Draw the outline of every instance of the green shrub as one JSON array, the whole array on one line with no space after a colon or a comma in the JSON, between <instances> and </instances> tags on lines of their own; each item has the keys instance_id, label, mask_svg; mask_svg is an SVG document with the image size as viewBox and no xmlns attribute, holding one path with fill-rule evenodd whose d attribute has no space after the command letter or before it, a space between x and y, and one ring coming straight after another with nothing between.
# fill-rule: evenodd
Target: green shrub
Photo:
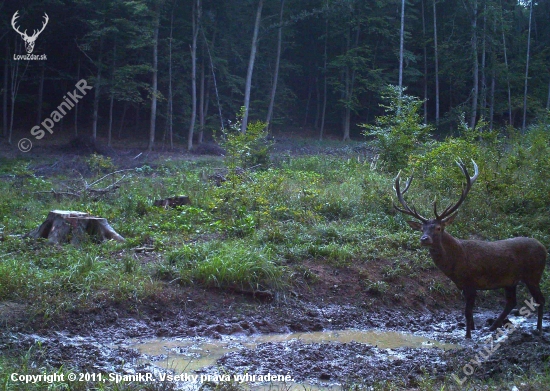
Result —
<instances>
[{"instance_id":1,"label":"green shrub","mask_svg":"<svg viewBox=\"0 0 550 391\"><path fill-rule=\"evenodd\" d=\"M91 171L97 174L102 172L106 172L113 171L115 167L110 157L106 157L102 155L96 154L98 153L94 153L84 160Z\"/></svg>"},{"instance_id":2,"label":"green shrub","mask_svg":"<svg viewBox=\"0 0 550 391\"><path fill-rule=\"evenodd\" d=\"M376 118L375 125L366 124L360 125L365 128L364 135L374 137L374 141L380 152L380 159L384 168L391 172L395 172L407 166L409 156L423 144L427 139L431 130L430 126L423 123L423 120L418 112L423 103L423 101L413 96L403 94L404 90L400 91L398 86L391 86L386 87L381 96L388 104L381 104L387 114Z\"/></svg>"},{"instance_id":3,"label":"green shrub","mask_svg":"<svg viewBox=\"0 0 550 391\"><path fill-rule=\"evenodd\" d=\"M225 160L225 164L232 174L238 167L242 169L253 167L267 168L269 164L269 155L272 144L267 138L267 124L260 121L249 123L245 133L241 132L241 124L245 109L246 108L242 107L235 123L231 124L227 130L223 131L221 139L219 140L220 144L226 151Z\"/></svg>"}]
</instances>

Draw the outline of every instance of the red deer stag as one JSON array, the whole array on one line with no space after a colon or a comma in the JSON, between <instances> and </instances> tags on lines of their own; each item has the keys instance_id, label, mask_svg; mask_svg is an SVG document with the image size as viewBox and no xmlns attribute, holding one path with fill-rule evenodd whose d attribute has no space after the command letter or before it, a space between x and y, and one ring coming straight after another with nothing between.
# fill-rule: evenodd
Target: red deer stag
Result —
<instances>
[{"instance_id":1,"label":"red deer stag","mask_svg":"<svg viewBox=\"0 0 550 391\"><path fill-rule=\"evenodd\" d=\"M462 290L466 301L465 313L466 323L466 338L471 338L471 330L475 329L473 318L473 308L477 290L488 290L504 288L506 297L506 304L503 311L490 327L491 332L501 327L503 322L516 304L516 286L521 280L525 283L538 306L538 315L537 328L540 332L542 328L543 307L545 301L540 289L540 282L545 266L547 255L546 248L536 239L521 237L491 242L475 240L458 240L445 231L445 227L452 223L456 216L456 212L465 199L479 173L477 164L473 161L475 172L471 178L463 161L456 161L466 178L466 183L463 187L461 196L456 204L448 206L442 213L438 214L435 200L433 206L435 219L428 219L421 216L414 207L409 207L402 196L410 187L413 177L409 178L403 191L400 190L400 173L396 176L394 188L398 200L403 208L398 207L394 204L395 209L420 221L406 221L412 228L422 232L421 245L429 247L429 252L436 266Z\"/></svg>"}]
</instances>

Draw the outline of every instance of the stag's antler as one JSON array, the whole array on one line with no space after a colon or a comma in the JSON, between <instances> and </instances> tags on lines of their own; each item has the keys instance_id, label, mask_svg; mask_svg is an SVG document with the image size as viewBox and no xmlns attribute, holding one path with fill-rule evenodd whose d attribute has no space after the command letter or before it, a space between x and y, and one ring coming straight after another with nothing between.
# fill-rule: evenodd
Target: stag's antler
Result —
<instances>
[{"instance_id":1,"label":"stag's antler","mask_svg":"<svg viewBox=\"0 0 550 391\"><path fill-rule=\"evenodd\" d=\"M403 194L405 194L409 188L413 179L412 174L406 183L405 188L401 193L400 188L400 176L401 172L400 170L395 180L394 190L399 201L404 208L402 209L393 204L393 207L400 212L411 216L425 223L429 220L419 214L414 207L409 207L403 197Z\"/></svg>"},{"instance_id":2,"label":"stag's antler","mask_svg":"<svg viewBox=\"0 0 550 391\"><path fill-rule=\"evenodd\" d=\"M441 215L438 215L437 210L436 202L434 200L433 206L435 215L437 220L443 221L450 216L458 209L465 199L473 184L476 180L479 174L478 167L474 160L472 158L472 162L474 166L474 176L470 177L470 176L464 163L460 159L455 163L460 167L466 178L466 185L463 184L462 193L460 198L458 202L454 205L450 205L445 209Z\"/></svg>"}]
</instances>

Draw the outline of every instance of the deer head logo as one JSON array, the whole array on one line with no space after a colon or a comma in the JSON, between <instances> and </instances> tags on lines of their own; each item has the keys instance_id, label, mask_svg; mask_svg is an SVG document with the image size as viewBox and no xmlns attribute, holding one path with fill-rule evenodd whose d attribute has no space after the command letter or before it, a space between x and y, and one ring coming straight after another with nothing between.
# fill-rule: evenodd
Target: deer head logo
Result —
<instances>
[{"instance_id":1,"label":"deer head logo","mask_svg":"<svg viewBox=\"0 0 550 391\"><path fill-rule=\"evenodd\" d=\"M36 39L44 29L48 23L49 19L48 15L44 12L44 21L41 30L34 30L33 36L28 36L26 33L27 29L23 32L19 31L18 27L16 25L16 20L19 16L17 10L12 18L11 24L13 28L16 32L20 34L25 44L25 48L28 54L32 53L34 49Z\"/></svg>"}]
</instances>

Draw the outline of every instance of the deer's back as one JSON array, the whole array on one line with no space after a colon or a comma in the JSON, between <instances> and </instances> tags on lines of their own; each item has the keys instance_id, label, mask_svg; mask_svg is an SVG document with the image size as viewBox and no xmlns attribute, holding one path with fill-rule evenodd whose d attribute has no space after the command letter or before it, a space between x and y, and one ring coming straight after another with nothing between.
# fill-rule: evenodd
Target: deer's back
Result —
<instances>
[{"instance_id":1,"label":"deer's back","mask_svg":"<svg viewBox=\"0 0 550 391\"><path fill-rule=\"evenodd\" d=\"M473 286L479 289L492 289L515 285L522 281L529 283L539 284L546 263L547 249L536 239L521 237L515 238L491 242L472 240L464 240L460 241L465 251L465 260L457 263L457 269L463 269L462 271L456 270L461 277L461 283L465 286Z\"/></svg>"}]
</instances>

